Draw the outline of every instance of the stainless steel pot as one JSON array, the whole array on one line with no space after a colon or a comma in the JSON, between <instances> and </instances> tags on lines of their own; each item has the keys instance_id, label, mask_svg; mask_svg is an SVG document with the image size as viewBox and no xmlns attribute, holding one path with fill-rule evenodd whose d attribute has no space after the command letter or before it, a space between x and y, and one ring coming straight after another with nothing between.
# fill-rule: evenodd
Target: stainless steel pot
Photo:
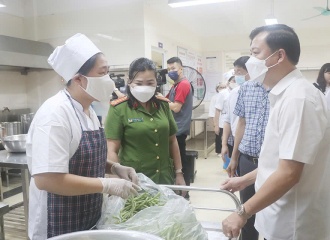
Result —
<instances>
[{"instance_id":1,"label":"stainless steel pot","mask_svg":"<svg viewBox=\"0 0 330 240\"><path fill-rule=\"evenodd\" d=\"M21 117L21 122L22 134L24 134L28 133L29 128L34 116L34 113L30 113L26 114L22 114Z\"/></svg>"},{"instance_id":2,"label":"stainless steel pot","mask_svg":"<svg viewBox=\"0 0 330 240\"><path fill-rule=\"evenodd\" d=\"M149 234L135 231L121 230L90 230L88 231L82 231L66 234L65 234L51 238L48 239L53 240L107 240L111 239L120 240L163 240L165 239Z\"/></svg>"},{"instance_id":3,"label":"stainless steel pot","mask_svg":"<svg viewBox=\"0 0 330 240\"><path fill-rule=\"evenodd\" d=\"M0 125L0 129L1 129L0 133L0 137L4 138L4 137L13 135L17 135L22 133L21 124L20 122L1 122Z\"/></svg>"}]
</instances>

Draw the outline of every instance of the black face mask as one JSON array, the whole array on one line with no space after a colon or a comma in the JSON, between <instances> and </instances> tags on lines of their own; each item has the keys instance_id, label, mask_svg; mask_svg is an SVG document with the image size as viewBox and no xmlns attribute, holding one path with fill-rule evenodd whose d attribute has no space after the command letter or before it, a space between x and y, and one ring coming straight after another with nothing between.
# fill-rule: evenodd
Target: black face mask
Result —
<instances>
[{"instance_id":1,"label":"black face mask","mask_svg":"<svg viewBox=\"0 0 330 240\"><path fill-rule=\"evenodd\" d=\"M170 71L169 73L168 71L168 76L173 80L175 81L178 80L179 76L178 71Z\"/></svg>"}]
</instances>

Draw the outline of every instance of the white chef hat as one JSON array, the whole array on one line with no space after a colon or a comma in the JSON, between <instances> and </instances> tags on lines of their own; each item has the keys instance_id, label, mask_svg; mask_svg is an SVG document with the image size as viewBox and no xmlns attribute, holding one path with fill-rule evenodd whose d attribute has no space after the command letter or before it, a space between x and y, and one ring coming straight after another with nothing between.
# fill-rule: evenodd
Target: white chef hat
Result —
<instances>
[{"instance_id":1,"label":"white chef hat","mask_svg":"<svg viewBox=\"0 0 330 240\"><path fill-rule=\"evenodd\" d=\"M97 53L101 52L94 44L91 40L81 33L78 33L66 40L65 44L61 46L56 47L52 54L48 57L48 62L57 73L65 79L63 80L69 81L78 71L82 67L85 62Z\"/></svg>"},{"instance_id":2,"label":"white chef hat","mask_svg":"<svg viewBox=\"0 0 330 240\"><path fill-rule=\"evenodd\" d=\"M223 74L224 81L227 82L228 82L231 77L234 76L234 70L232 69L227 72Z\"/></svg>"}]
</instances>

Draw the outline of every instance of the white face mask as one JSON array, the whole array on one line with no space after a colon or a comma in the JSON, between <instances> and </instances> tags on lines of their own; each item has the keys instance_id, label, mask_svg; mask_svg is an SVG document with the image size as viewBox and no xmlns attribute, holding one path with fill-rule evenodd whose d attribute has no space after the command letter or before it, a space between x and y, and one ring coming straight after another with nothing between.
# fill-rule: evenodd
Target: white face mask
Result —
<instances>
[{"instance_id":1,"label":"white face mask","mask_svg":"<svg viewBox=\"0 0 330 240\"><path fill-rule=\"evenodd\" d=\"M87 81L87 86L84 90L92 97L98 101L102 102L106 102L110 101L111 96L115 86L113 81L108 74L105 75L101 77L89 77L85 76L88 82Z\"/></svg>"},{"instance_id":2,"label":"white face mask","mask_svg":"<svg viewBox=\"0 0 330 240\"><path fill-rule=\"evenodd\" d=\"M249 60L245 63L249 75L251 80L254 81L258 82L262 84L265 78L266 74L267 71L271 68L275 66L280 63L277 63L269 67L266 66L266 60L268 59L276 53L279 51L276 51L264 60L259 59L253 56L250 56Z\"/></svg>"},{"instance_id":3,"label":"white face mask","mask_svg":"<svg viewBox=\"0 0 330 240\"><path fill-rule=\"evenodd\" d=\"M133 96L139 101L143 103L147 102L148 101L154 96L156 89L156 87L152 86L136 86L134 87L130 87L130 90Z\"/></svg>"}]
</instances>

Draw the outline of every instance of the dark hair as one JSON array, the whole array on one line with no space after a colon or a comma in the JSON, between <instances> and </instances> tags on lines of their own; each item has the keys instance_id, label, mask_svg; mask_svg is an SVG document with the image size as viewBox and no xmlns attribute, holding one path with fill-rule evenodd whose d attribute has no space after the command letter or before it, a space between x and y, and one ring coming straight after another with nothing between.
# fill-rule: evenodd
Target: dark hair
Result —
<instances>
[{"instance_id":1,"label":"dark hair","mask_svg":"<svg viewBox=\"0 0 330 240\"><path fill-rule=\"evenodd\" d=\"M95 65L97 58L102 54L103 56L103 53L100 52L94 55L85 62L78 71L77 73L78 73L85 76L88 74ZM71 85L71 81L70 79L66 85L69 86Z\"/></svg>"},{"instance_id":2,"label":"dark hair","mask_svg":"<svg viewBox=\"0 0 330 240\"><path fill-rule=\"evenodd\" d=\"M182 66L183 66L182 61L181 62L180 58L176 57L173 57L167 60L167 64L171 64L176 62L177 63L181 65Z\"/></svg>"},{"instance_id":3,"label":"dark hair","mask_svg":"<svg viewBox=\"0 0 330 240\"><path fill-rule=\"evenodd\" d=\"M275 25L270 25L259 27L255 29L250 33L250 37L251 41L261 32L267 32L268 34L266 38L266 42L270 49L274 52L279 49L284 49L289 60L292 64L297 65L299 61L300 53L300 44L299 39L297 35L292 28L286 25L282 24L273 24Z\"/></svg>"},{"instance_id":4,"label":"dark hair","mask_svg":"<svg viewBox=\"0 0 330 240\"><path fill-rule=\"evenodd\" d=\"M327 83L326 82L325 78L324 77L324 73L329 72L330 72L330 63L325 63L321 68L318 75L317 80L317 82L323 93L324 91L325 93Z\"/></svg>"},{"instance_id":5,"label":"dark hair","mask_svg":"<svg viewBox=\"0 0 330 240\"><path fill-rule=\"evenodd\" d=\"M130 63L128 76L129 78L129 83L131 83L139 72L149 71L153 71L155 75L155 79L157 76L157 70L155 65L150 59L146 58L137 58L139 59L135 59L131 64ZM127 96L129 97L128 103L129 107L133 108L133 104L136 100L132 94L130 90L130 88L127 84L126 89ZM157 107L159 107L159 102L154 95L151 99L152 100L157 103Z\"/></svg>"},{"instance_id":6,"label":"dark hair","mask_svg":"<svg viewBox=\"0 0 330 240\"><path fill-rule=\"evenodd\" d=\"M240 67L247 71L246 65L245 64L249 59L251 57L247 56L243 56L239 58L234 61L233 66L236 67Z\"/></svg>"}]
</instances>

